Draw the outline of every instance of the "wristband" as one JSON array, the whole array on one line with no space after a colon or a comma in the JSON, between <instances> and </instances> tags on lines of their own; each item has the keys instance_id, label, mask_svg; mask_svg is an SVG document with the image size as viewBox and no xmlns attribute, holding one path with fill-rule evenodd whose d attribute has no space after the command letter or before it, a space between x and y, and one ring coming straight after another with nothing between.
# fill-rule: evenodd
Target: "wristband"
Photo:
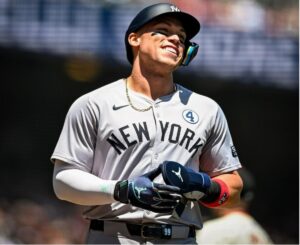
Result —
<instances>
[{"instance_id":1,"label":"wristband","mask_svg":"<svg viewBox=\"0 0 300 245\"><path fill-rule=\"evenodd\" d=\"M114 192L114 199L123 203L129 203L128 196L128 180L124 180L122 181L118 181L116 184Z\"/></svg>"},{"instance_id":2,"label":"wristband","mask_svg":"<svg viewBox=\"0 0 300 245\"><path fill-rule=\"evenodd\" d=\"M221 180L216 178L212 182L212 187L213 189L210 194L207 195L207 196L200 200L200 203L207 207L217 207L222 205L228 200L229 196L229 189L227 185L224 181ZM212 199L211 196L215 196L216 197Z\"/></svg>"}]
</instances>

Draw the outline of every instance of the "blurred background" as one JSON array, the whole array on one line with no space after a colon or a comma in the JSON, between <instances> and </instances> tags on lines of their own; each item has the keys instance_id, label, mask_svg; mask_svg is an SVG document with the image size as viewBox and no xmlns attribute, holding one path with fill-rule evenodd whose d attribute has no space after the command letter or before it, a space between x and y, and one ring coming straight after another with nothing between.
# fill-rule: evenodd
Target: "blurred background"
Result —
<instances>
[{"instance_id":1,"label":"blurred background","mask_svg":"<svg viewBox=\"0 0 300 245\"><path fill-rule=\"evenodd\" d=\"M81 95L129 74L131 69L125 57L124 33L129 23L136 13L147 4L169 1L107 0L0 0L0 60L1 78L0 101L1 105L0 138L1 169L0 174L0 243L83 243L88 223L80 217L81 207L57 200L53 192L51 180L53 167L49 159L58 139L67 110L73 101ZM257 188L251 211L253 215L269 233L276 244L299 244L299 238L299 2L295 0L175 0L170 2L177 4L181 9L194 15L202 23L201 31L193 40L200 45L199 53L189 66L180 68L175 74L175 81L197 92L212 98L220 104L226 115L239 157L243 165L255 175Z\"/></svg>"}]
</instances>

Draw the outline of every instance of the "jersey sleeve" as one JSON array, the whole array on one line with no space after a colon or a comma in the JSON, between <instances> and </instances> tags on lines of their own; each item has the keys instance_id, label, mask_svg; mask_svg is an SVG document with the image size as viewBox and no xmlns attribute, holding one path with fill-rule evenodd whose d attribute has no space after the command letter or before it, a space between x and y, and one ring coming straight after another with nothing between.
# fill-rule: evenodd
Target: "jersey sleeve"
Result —
<instances>
[{"instance_id":1,"label":"jersey sleeve","mask_svg":"<svg viewBox=\"0 0 300 245\"><path fill-rule=\"evenodd\" d=\"M226 118L221 108L218 105L218 108L214 118L213 118L209 137L203 149L203 151L200 157L200 170L208 173L212 177L219 174L235 170L241 167L241 165L235 149Z\"/></svg>"},{"instance_id":2,"label":"jersey sleeve","mask_svg":"<svg viewBox=\"0 0 300 245\"><path fill-rule=\"evenodd\" d=\"M74 102L70 108L66 116L64 124L58 141L53 153L51 157L51 161L58 159L68 163L74 165L87 171L90 171L92 167L97 134L99 111L96 106L90 101L88 96L85 95Z\"/></svg>"}]
</instances>

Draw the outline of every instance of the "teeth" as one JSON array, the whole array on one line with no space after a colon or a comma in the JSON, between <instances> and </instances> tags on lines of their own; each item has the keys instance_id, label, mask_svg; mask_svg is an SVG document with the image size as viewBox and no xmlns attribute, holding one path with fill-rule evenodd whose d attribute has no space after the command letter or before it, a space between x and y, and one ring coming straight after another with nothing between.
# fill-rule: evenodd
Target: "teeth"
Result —
<instances>
[{"instance_id":1,"label":"teeth","mask_svg":"<svg viewBox=\"0 0 300 245\"><path fill-rule=\"evenodd\" d=\"M170 47L166 47L165 50L167 50L167 51L172 53L176 55L177 55L177 53L175 49Z\"/></svg>"}]
</instances>

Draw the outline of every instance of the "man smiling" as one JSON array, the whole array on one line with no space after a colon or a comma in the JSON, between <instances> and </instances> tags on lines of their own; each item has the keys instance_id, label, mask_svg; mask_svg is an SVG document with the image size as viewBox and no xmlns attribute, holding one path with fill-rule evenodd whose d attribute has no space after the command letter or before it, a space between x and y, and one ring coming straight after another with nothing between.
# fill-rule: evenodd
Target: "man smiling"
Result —
<instances>
[{"instance_id":1,"label":"man smiling","mask_svg":"<svg viewBox=\"0 0 300 245\"><path fill-rule=\"evenodd\" d=\"M198 45L190 41L200 31L200 25L196 18L179 10L175 5L163 3L149 6L140 11L131 22L125 35L125 43L128 60L132 66L131 74L127 78L121 79L84 95L74 102L67 115L62 132L51 159L55 162L53 184L56 195L63 200L86 206L84 217L92 221L87 239L87 243L110 244L138 244L142 243L153 244L196 244L195 231L202 228L200 206L229 208L239 203L239 196L242 186L242 182L236 170L241 167L237 154L232 152L233 143L224 114L216 102L206 97L193 92L174 82L173 73L178 67L188 65L197 53ZM181 182L185 188L168 183L162 174L162 166L175 166L173 173ZM187 179L193 181L192 185L183 182ZM165 176L173 176L165 172Z\"/></svg>"}]
</instances>

